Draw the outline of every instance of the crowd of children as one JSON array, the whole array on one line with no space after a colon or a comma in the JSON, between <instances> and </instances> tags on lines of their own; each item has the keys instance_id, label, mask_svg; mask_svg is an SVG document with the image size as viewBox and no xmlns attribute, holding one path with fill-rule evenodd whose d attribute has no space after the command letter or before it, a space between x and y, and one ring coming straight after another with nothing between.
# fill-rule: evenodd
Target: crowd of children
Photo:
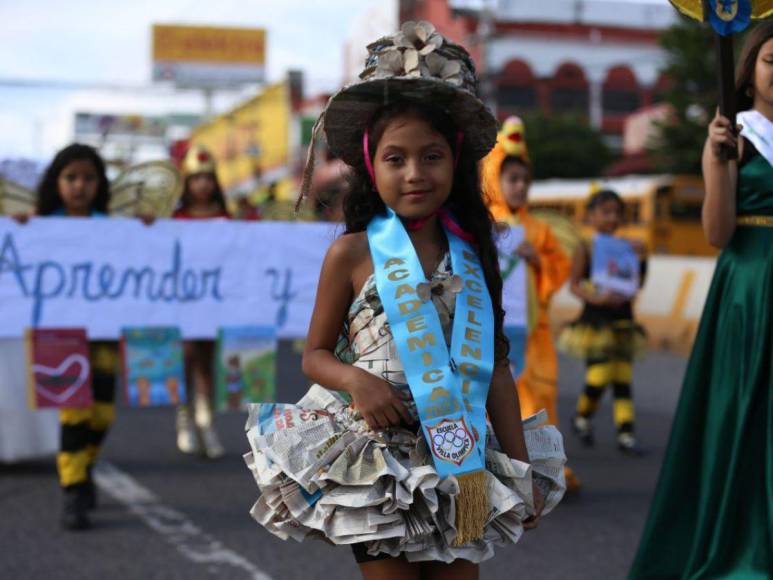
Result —
<instances>
[{"instance_id":1,"label":"crowd of children","mask_svg":"<svg viewBox=\"0 0 773 580\"><path fill-rule=\"evenodd\" d=\"M626 209L619 194L606 188L590 194L586 211L593 230L571 250L562 245L549 224L528 212L532 168L520 119L508 118L497 135L497 122L477 96L475 66L466 50L439 35L429 23L417 22L368 46L368 61L359 81L333 95L313 131L324 133L330 151L348 165L351 177L340 209L346 230L331 246L324 260L303 358L303 371L315 383L299 403L282 407L299 420L280 429L271 420L273 403L257 404L248 420L249 464L262 494L251 512L258 522L280 538L320 537L351 548L365 578L477 578L478 563L492 556L494 547L514 543L581 482L565 464L557 410L558 363L549 316L551 298L566 283L583 304L580 316L560 332L558 348L585 361L586 371L570 426L583 445L594 446L593 419L606 388L611 386L618 450L633 458L645 453L636 438L632 383L634 360L644 349L644 331L634 318L634 303L648 271L645 244L617 236ZM749 35L742 60L738 99L745 104L740 138L722 115L712 120L703 160L707 191L703 219L709 240L723 247L687 374L663 471L632 577L717 577L772 569L773 550L769 541L772 475L769 469L773 266L771 255L773 96L773 25L766 22ZM91 342L93 404L87 408L61 410L61 447L56 461L63 494L62 526L70 530L86 529L98 500L91 471L115 414L116 343ZM59 152L46 171L37 192L36 215L104 219L108 215L109 185L103 160L93 148L75 143ZM177 448L216 459L225 453L212 423L214 342L192 339L183 345L188 401L177 408ZM511 225L523 227L524 239L514 254L527 265L528 322L524 367L512 375L506 338L496 234ZM183 190L173 220L230 219L212 153L194 144L182 163ZM740 161L727 161L720 148L738 147ZM545 408L548 421L522 421ZM553 451L532 453L547 439Z\"/></svg>"}]
</instances>

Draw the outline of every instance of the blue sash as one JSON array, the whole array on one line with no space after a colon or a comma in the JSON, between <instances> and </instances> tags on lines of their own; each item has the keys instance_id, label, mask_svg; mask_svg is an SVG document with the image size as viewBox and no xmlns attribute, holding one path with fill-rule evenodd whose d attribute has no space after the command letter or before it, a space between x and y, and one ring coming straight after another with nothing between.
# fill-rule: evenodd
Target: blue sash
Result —
<instances>
[{"instance_id":1,"label":"blue sash","mask_svg":"<svg viewBox=\"0 0 773 580\"><path fill-rule=\"evenodd\" d=\"M442 477L449 475L459 476L483 470L485 465L486 419L486 401L494 364L494 319L491 301L477 253L470 245L444 227L448 239L453 273L462 278L461 291L457 293L450 354L437 311L428 295L416 289L426 281L420 262L402 222L392 209L387 208L387 215L373 218L367 229L377 288L411 392L416 403L425 438L431 451L435 468Z\"/></svg>"}]
</instances>

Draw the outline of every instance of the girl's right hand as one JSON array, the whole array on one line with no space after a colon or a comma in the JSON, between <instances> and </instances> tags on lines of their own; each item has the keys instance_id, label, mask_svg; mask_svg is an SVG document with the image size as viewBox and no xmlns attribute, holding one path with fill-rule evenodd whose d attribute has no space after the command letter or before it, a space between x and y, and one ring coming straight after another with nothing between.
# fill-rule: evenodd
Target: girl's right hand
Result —
<instances>
[{"instance_id":1,"label":"girl's right hand","mask_svg":"<svg viewBox=\"0 0 773 580\"><path fill-rule=\"evenodd\" d=\"M535 513L524 520L523 527L527 530L537 528L545 504L545 500L540 490L534 481L532 481L532 490L534 502L534 509Z\"/></svg>"},{"instance_id":2,"label":"girl's right hand","mask_svg":"<svg viewBox=\"0 0 773 580\"><path fill-rule=\"evenodd\" d=\"M354 406L373 430L382 430L402 423L409 425L414 422L403 402L398 391L385 381L359 368L361 372L356 381L356 386L349 391L352 397Z\"/></svg>"},{"instance_id":3,"label":"girl's right hand","mask_svg":"<svg viewBox=\"0 0 773 580\"><path fill-rule=\"evenodd\" d=\"M142 213L140 213L135 216L144 224L144 225L149 226L153 224L155 222L156 218L154 215L150 214Z\"/></svg>"},{"instance_id":4,"label":"girl's right hand","mask_svg":"<svg viewBox=\"0 0 773 580\"><path fill-rule=\"evenodd\" d=\"M716 115L709 125L708 132L708 139L712 155L716 161L723 161L721 154L721 150L724 145L737 150L738 145L737 135L742 126L738 125L734 131L729 120L717 111Z\"/></svg>"},{"instance_id":5,"label":"girl's right hand","mask_svg":"<svg viewBox=\"0 0 773 580\"><path fill-rule=\"evenodd\" d=\"M20 213L16 214L12 214L10 217L19 224L22 225L26 224L31 216L30 215L30 214L23 213Z\"/></svg>"}]
</instances>

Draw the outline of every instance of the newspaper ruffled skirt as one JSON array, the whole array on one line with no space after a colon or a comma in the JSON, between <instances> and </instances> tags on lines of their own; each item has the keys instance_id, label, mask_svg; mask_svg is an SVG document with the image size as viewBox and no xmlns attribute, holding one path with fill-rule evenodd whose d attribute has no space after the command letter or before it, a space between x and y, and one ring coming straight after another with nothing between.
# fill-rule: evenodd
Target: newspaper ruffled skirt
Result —
<instances>
[{"instance_id":1,"label":"newspaper ruffled skirt","mask_svg":"<svg viewBox=\"0 0 773 580\"><path fill-rule=\"evenodd\" d=\"M531 464L510 459L497 449L495 438L491 434L486 451L486 476L490 511L483 539L455 547L455 497L460 489L455 477L439 478L420 430L396 429L373 433L344 397L315 384L296 405L252 404L246 428L252 451L244 456L262 494L251 510L252 517L279 538L299 540L316 537L338 545L362 543L370 556L385 554L396 557L402 554L410 561L428 560L450 562L459 557L477 563L492 557L494 547L517 542L523 532L523 522L533 511L532 480L537 484L546 499L543 514L554 508L564 494L563 466L565 459L561 435L554 426L544 425L544 413L523 423Z\"/></svg>"}]
</instances>

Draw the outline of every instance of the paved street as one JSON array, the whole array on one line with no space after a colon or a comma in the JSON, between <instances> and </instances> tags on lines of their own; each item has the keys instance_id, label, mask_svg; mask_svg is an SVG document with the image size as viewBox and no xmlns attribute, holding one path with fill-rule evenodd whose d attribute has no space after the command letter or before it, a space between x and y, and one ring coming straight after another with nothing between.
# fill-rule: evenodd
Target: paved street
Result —
<instances>
[{"instance_id":1,"label":"paved street","mask_svg":"<svg viewBox=\"0 0 773 580\"><path fill-rule=\"evenodd\" d=\"M58 527L60 494L52 460L0 466L0 578L165 579L285 579L324 580L358 578L357 568L348 549L331 547L318 542L301 544L278 541L253 522L247 512L258 495L256 487L240 456L247 446L243 433L244 413L220 415L216 421L229 454L217 463L183 456L175 450L173 413L171 409L136 410L123 407L106 446L100 483L111 487L102 491L94 529L85 533L64 533ZM497 557L482 566L482 579L623 579L635 549L658 472L685 366L684 358L653 353L636 367L634 391L638 414L640 438L650 453L640 460L623 457L615 449L609 397L597 417L597 447L591 450L580 448L569 431L564 429L570 463L582 479L585 487L578 496L567 499L517 546L499 551ZM582 382L583 368L577 361L561 359L561 415L566 424ZM283 347L278 399L296 400L304 388L288 344Z\"/></svg>"}]
</instances>

